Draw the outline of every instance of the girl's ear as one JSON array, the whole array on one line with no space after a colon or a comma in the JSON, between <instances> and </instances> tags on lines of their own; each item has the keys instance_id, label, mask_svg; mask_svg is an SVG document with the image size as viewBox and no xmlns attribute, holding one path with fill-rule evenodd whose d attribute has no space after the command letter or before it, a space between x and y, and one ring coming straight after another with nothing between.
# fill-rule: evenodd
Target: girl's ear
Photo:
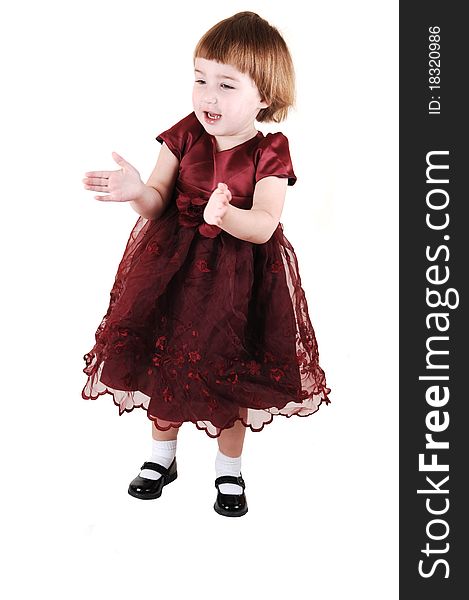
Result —
<instances>
[{"instance_id":1,"label":"girl's ear","mask_svg":"<svg viewBox=\"0 0 469 600\"><path fill-rule=\"evenodd\" d=\"M259 108L266 108L270 106L270 103L266 102L265 100L261 100L259 104Z\"/></svg>"}]
</instances>

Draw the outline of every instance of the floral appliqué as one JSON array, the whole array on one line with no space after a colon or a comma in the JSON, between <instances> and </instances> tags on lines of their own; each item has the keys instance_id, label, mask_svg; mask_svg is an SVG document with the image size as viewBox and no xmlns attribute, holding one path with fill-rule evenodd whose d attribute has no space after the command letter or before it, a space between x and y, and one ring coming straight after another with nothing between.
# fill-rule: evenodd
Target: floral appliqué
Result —
<instances>
[{"instance_id":1,"label":"floral appliqu\u00e9","mask_svg":"<svg viewBox=\"0 0 469 600\"><path fill-rule=\"evenodd\" d=\"M157 243L153 241L154 242L149 242L146 247L146 251L150 254L153 254L160 255L161 251L160 247Z\"/></svg>"},{"instance_id":2,"label":"floral appliqu\u00e9","mask_svg":"<svg viewBox=\"0 0 469 600\"><path fill-rule=\"evenodd\" d=\"M208 238L214 238L219 235L222 230L219 226L207 224L204 220L203 215L205 207L209 200L201 197L192 197L186 194L180 194L176 199L176 204L179 211L179 224L184 227L197 227L200 234Z\"/></svg>"},{"instance_id":3,"label":"floral appliqu\u00e9","mask_svg":"<svg viewBox=\"0 0 469 600\"><path fill-rule=\"evenodd\" d=\"M282 262L278 260L276 260L272 263L271 268L271 272L273 273L277 273L283 270L284 266Z\"/></svg>"},{"instance_id":4,"label":"floral appliqu\u00e9","mask_svg":"<svg viewBox=\"0 0 469 600\"><path fill-rule=\"evenodd\" d=\"M206 260L201 259L196 261L196 266L199 270L200 271L204 273L211 272L211 269L209 268Z\"/></svg>"}]
</instances>

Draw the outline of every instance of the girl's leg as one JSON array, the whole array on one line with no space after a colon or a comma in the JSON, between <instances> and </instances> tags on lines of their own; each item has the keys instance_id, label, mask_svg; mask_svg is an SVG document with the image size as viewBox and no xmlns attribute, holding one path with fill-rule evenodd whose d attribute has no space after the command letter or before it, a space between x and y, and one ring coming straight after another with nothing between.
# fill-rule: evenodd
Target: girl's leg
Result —
<instances>
[{"instance_id":1,"label":"girl's leg","mask_svg":"<svg viewBox=\"0 0 469 600\"><path fill-rule=\"evenodd\" d=\"M223 430L218 438L217 438L219 450L226 456L233 457L239 457L242 452L246 430L246 426L242 425L241 420L237 420L232 428Z\"/></svg>"},{"instance_id":2,"label":"girl's leg","mask_svg":"<svg viewBox=\"0 0 469 600\"><path fill-rule=\"evenodd\" d=\"M155 440L164 441L177 439L177 436L179 431L179 427L172 427L166 431L162 431L156 428L152 420L152 438ZM163 426L169 426L170 422L159 419L159 423Z\"/></svg>"},{"instance_id":3,"label":"girl's leg","mask_svg":"<svg viewBox=\"0 0 469 600\"><path fill-rule=\"evenodd\" d=\"M215 464L216 476L217 478L223 475L231 475L237 477L241 474L241 455L246 431L246 427L242 424L240 420L237 420L232 428L223 430L217 439L219 450L216 457ZM219 485L220 493L229 494L242 494L243 488L237 484L231 483L224 483Z\"/></svg>"},{"instance_id":4,"label":"girl's leg","mask_svg":"<svg viewBox=\"0 0 469 600\"><path fill-rule=\"evenodd\" d=\"M179 431L179 427L172 427L166 431L162 431L156 428L152 420L152 455L149 461L157 463L167 468L171 465L176 454L177 442L177 436ZM159 479L162 474L150 469L142 469L139 476L150 479ZM163 426L169 426L170 422L159 420L159 423Z\"/></svg>"}]
</instances>

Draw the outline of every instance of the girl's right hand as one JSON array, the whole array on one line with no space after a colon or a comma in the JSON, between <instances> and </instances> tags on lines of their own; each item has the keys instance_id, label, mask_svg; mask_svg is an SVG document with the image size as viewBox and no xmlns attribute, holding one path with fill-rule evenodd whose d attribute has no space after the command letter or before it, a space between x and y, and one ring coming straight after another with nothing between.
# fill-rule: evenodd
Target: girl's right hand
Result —
<instances>
[{"instance_id":1,"label":"girl's right hand","mask_svg":"<svg viewBox=\"0 0 469 600\"><path fill-rule=\"evenodd\" d=\"M85 173L86 176L83 180L85 189L101 192L107 194L103 196L95 196L95 199L105 201L126 202L135 200L142 196L145 186L138 171L129 163L114 151L112 156L116 163L120 165L121 169L114 171L94 171Z\"/></svg>"}]
</instances>

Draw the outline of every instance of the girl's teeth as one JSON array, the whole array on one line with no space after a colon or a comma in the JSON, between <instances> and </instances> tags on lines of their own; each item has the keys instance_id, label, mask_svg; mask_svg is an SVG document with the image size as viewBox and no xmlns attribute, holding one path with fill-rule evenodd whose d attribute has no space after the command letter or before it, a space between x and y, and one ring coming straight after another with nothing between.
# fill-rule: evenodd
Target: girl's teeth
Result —
<instances>
[{"instance_id":1,"label":"girl's teeth","mask_svg":"<svg viewBox=\"0 0 469 600\"><path fill-rule=\"evenodd\" d=\"M209 117L209 118L214 119L218 119L222 116L221 115L217 115L209 112L207 113Z\"/></svg>"}]
</instances>

